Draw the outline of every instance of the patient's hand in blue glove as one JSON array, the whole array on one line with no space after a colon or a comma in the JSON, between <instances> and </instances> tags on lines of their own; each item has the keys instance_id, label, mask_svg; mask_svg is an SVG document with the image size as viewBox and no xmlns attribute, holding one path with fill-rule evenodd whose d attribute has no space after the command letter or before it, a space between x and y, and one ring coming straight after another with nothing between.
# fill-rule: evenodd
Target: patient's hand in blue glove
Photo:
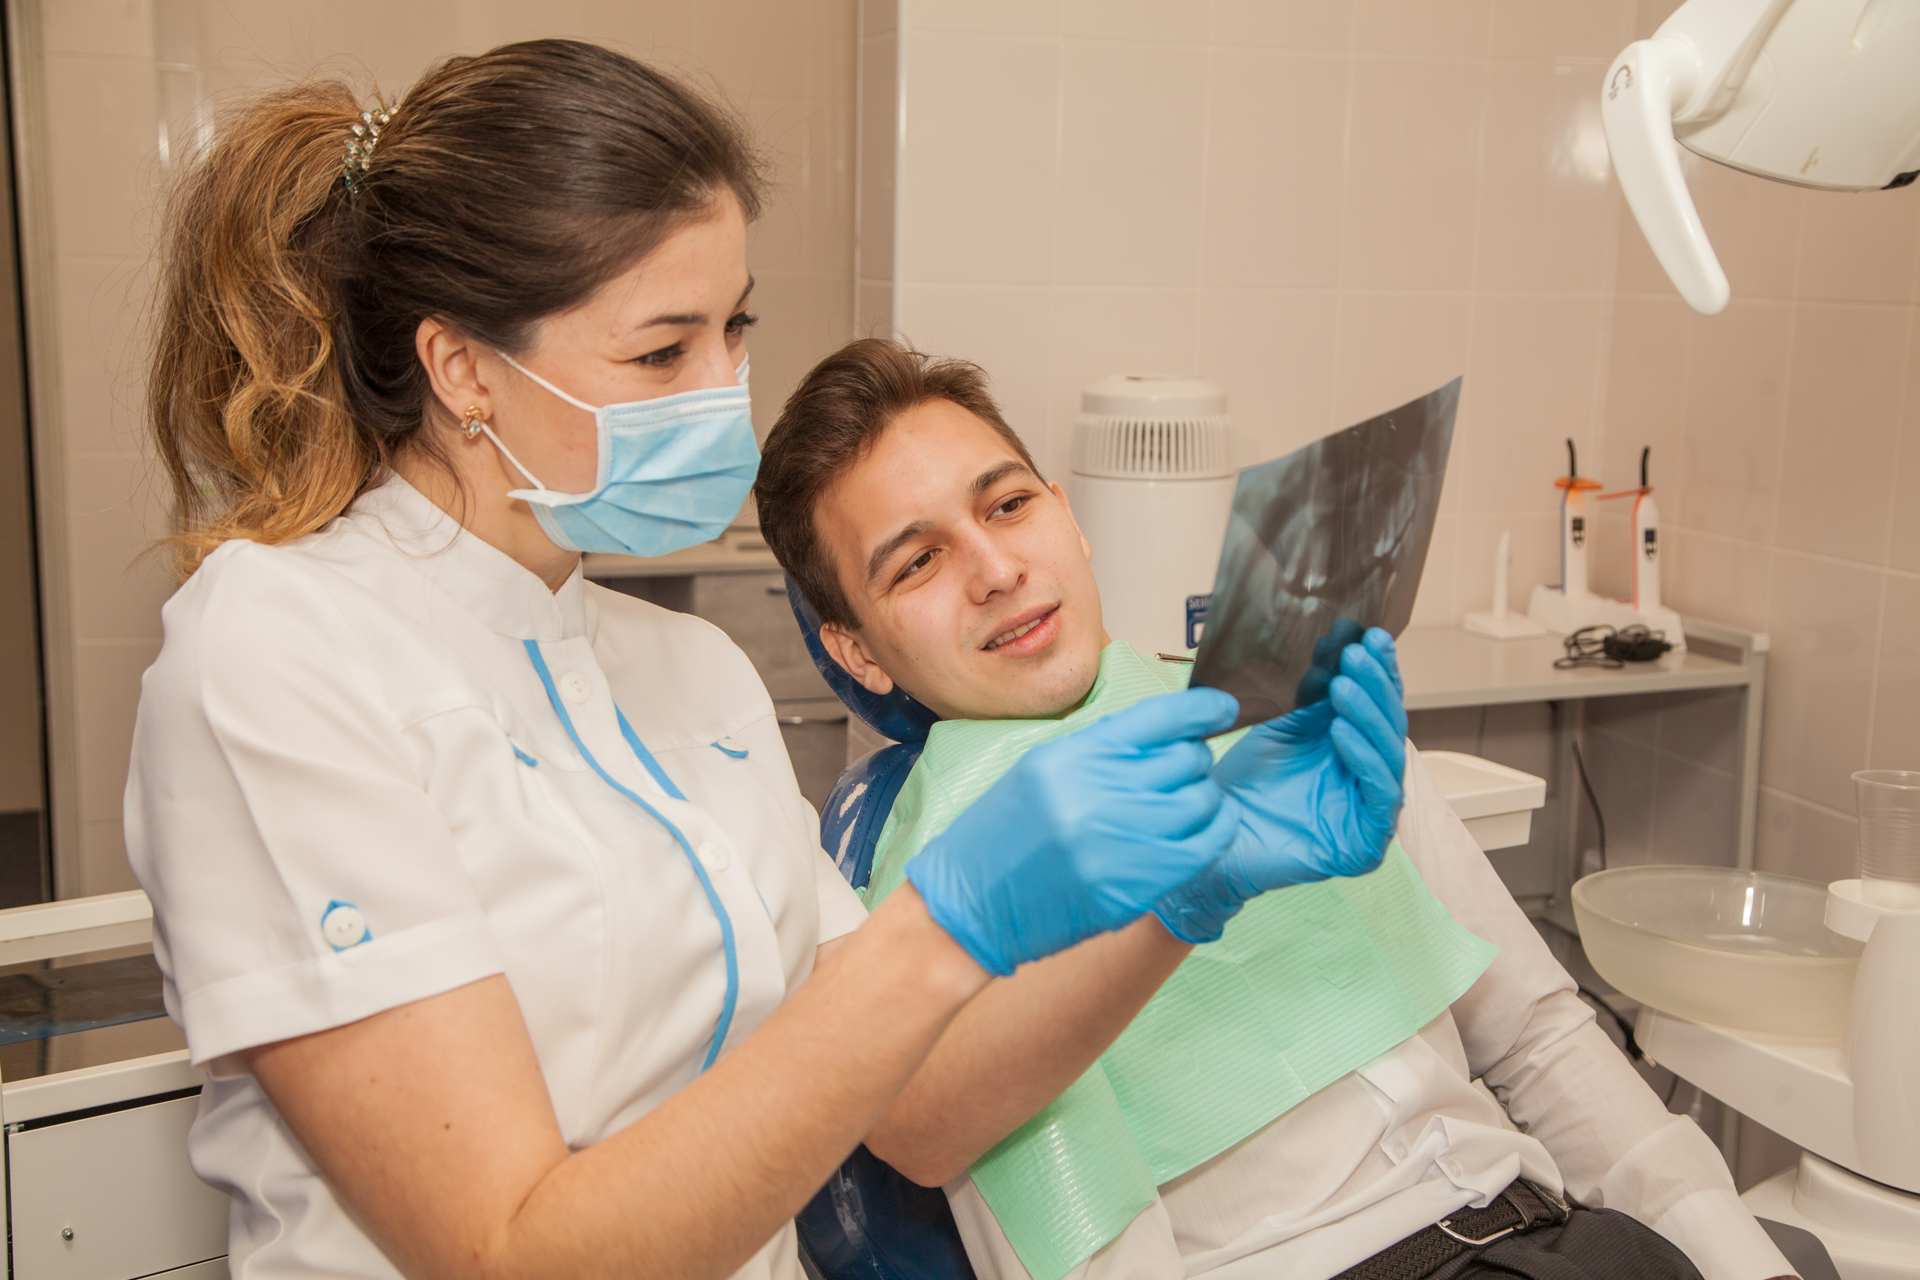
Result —
<instances>
[{"instance_id":1,"label":"patient's hand in blue glove","mask_svg":"<svg viewBox=\"0 0 1920 1280\"><path fill-rule=\"evenodd\" d=\"M907 864L906 872L935 920L987 971L998 975L1136 919L1172 890L1214 865L1235 843L1244 820L1212 777L1213 759L1203 739L1230 726L1238 710L1234 697L1211 688L1153 697L1028 752L979 799Z\"/></svg>"},{"instance_id":2,"label":"patient's hand in blue glove","mask_svg":"<svg viewBox=\"0 0 1920 1280\"><path fill-rule=\"evenodd\" d=\"M1394 834L1402 801L1407 724L1402 684L1392 637L1377 627L1340 651L1325 697L1251 729L1217 764L1212 773L1240 817L1231 851L1213 869L1159 902L1155 911L1174 935L1195 943L1215 940L1243 903L1270 889L1334 877L1364 874L1379 865Z\"/></svg>"}]
</instances>

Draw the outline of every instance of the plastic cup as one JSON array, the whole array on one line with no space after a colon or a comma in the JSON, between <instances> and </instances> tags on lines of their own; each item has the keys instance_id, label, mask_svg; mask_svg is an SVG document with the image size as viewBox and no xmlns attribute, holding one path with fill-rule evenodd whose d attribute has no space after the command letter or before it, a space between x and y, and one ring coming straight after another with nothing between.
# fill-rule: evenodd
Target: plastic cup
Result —
<instances>
[{"instance_id":1,"label":"plastic cup","mask_svg":"<svg viewBox=\"0 0 1920 1280\"><path fill-rule=\"evenodd\" d=\"M1920 907L1920 771L1888 770L1862 770L1854 773L1859 821L1857 864L1863 894L1868 900L1892 907Z\"/></svg>"}]
</instances>

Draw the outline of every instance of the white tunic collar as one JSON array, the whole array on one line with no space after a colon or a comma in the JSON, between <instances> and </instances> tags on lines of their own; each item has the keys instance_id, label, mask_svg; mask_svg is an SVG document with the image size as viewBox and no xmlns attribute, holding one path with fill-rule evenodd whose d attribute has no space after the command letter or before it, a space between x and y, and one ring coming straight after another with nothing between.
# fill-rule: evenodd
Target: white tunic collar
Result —
<instances>
[{"instance_id":1,"label":"white tunic collar","mask_svg":"<svg viewBox=\"0 0 1920 1280\"><path fill-rule=\"evenodd\" d=\"M399 475L391 474L355 500L344 518L357 529L411 559L415 568L486 626L504 636L548 642L579 637L588 634L589 615L583 571L579 565L557 591L550 590L541 579L504 552L472 534Z\"/></svg>"}]
</instances>

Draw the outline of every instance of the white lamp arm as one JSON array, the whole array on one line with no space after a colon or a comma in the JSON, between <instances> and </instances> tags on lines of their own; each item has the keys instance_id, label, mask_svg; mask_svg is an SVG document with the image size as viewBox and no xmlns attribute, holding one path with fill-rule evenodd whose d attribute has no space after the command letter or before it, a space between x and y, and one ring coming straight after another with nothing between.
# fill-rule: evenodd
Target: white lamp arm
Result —
<instances>
[{"instance_id":1,"label":"white lamp arm","mask_svg":"<svg viewBox=\"0 0 1920 1280\"><path fill-rule=\"evenodd\" d=\"M1613 163L1627 201L1658 261L1688 303L1701 314L1717 314L1726 307L1731 290L1686 186L1672 121L1701 87L1705 74L1697 49L1685 35L1665 33L1629 45L1610 67L1602 91L1602 121Z\"/></svg>"}]
</instances>

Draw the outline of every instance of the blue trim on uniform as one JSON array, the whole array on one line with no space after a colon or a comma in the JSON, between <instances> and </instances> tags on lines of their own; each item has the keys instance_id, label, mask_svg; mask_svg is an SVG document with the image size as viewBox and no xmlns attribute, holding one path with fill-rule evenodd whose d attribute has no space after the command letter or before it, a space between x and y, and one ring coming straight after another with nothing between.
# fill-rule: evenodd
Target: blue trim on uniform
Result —
<instances>
[{"instance_id":1,"label":"blue trim on uniform","mask_svg":"<svg viewBox=\"0 0 1920 1280\"><path fill-rule=\"evenodd\" d=\"M521 763L529 767L538 767L539 761L516 744L510 744L514 754Z\"/></svg>"},{"instance_id":2,"label":"blue trim on uniform","mask_svg":"<svg viewBox=\"0 0 1920 1280\"><path fill-rule=\"evenodd\" d=\"M686 797L660 766L634 730L616 704L615 709L618 727L634 753L664 792L676 800L686 801Z\"/></svg>"},{"instance_id":3,"label":"blue trim on uniform","mask_svg":"<svg viewBox=\"0 0 1920 1280\"><path fill-rule=\"evenodd\" d=\"M552 707L577 751L600 779L660 823L672 835L700 883L720 927L726 974L726 994L709 1050L700 1068L703 1072L716 1060L733 1021L739 990L739 964L732 922L704 866L680 829L644 798L616 780L597 760L581 738L567 712L536 640L528 639L522 642ZM677 799L685 799L652 760L623 718L619 716L622 730L638 756L664 788Z\"/></svg>"},{"instance_id":4,"label":"blue trim on uniform","mask_svg":"<svg viewBox=\"0 0 1920 1280\"><path fill-rule=\"evenodd\" d=\"M722 740L716 740L709 745L731 759L740 760L748 758L750 753L747 748L726 745Z\"/></svg>"}]
</instances>

